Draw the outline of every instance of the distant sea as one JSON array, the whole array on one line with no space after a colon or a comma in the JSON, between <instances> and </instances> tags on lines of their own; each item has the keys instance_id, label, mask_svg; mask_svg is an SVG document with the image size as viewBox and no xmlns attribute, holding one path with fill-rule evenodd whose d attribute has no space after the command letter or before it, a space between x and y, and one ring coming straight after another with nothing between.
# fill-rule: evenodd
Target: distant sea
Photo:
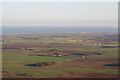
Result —
<instances>
[{"instance_id":1,"label":"distant sea","mask_svg":"<svg viewBox=\"0 0 120 80\"><path fill-rule=\"evenodd\" d=\"M8 26L10 27L2 27L2 33L64 33L71 32L69 33L76 32L118 32L118 28L116 27L27 27L29 26L25 27L21 26L23 27L18 26L20 27L15 26L17 27L12 27Z\"/></svg>"}]
</instances>

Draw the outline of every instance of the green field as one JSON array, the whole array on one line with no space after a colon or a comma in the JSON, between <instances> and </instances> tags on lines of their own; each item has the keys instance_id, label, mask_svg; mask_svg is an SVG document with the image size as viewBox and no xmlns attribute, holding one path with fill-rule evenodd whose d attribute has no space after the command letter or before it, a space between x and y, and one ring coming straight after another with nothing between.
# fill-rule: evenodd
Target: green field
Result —
<instances>
[{"instance_id":1,"label":"green field","mask_svg":"<svg viewBox=\"0 0 120 80\"><path fill-rule=\"evenodd\" d=\"M118 37L108 37L104 35L117 35L117 33L88 33L90 34L84 33L65 33L61 34L3 34L3 38L2 42L3 46L2 52L3 64L3 77L8 77L6 78L13 77L17 78L22 77L29 77L31 74L33 78L43 78L57 75L61 75L68 74L72 72L90 72L91 74L94 73L100 73L108 75L113 75L117 76L118 74L118 66L103 66L106 64L118 64L118 49L117 47L113 48L103 48L100 46L118 46L118 40L117 42ZM51 61L56 62L56 64L44 66L27 66L25 65L32 64L42 62L49 62ZM58 53L63 56L60 57L58 57L52 56L55 54L53 53ZM51 51L50 52L51 48L52 50L57 49L57 51ZM24 74L24 75L19 75L20 74ZM26 75L25 75L26 74L28 74L30 75ZM97 54L100 53L100 55ZM28 47L28 51L27 49ZM83 57L84 55L84 59Z\"/></svg>"}]
</instances>

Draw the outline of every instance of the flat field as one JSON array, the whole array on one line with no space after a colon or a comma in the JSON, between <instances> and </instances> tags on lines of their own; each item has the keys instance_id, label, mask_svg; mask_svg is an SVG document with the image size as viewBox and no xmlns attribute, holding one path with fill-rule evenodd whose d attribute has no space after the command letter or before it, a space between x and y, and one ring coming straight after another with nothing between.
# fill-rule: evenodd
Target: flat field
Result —
<instances>
[{"instance_id":1,"label":"flat field","mask_svg":"<svg viewBox=\"0 0 120 80\"><path fill-rule=\"evenodd\" d=\"M120 65L118 62L118 47L119 49L118 42L118 38L119 38L117 33L99 33L95 32L97 33L53 33L47 34L49 33L33 34L3 34L2 37L2 47L3 69L2 74L4 78L60 78L58 77L67 78L116 78L118 77L118 72Z\"/></svg>"}]
</instances>

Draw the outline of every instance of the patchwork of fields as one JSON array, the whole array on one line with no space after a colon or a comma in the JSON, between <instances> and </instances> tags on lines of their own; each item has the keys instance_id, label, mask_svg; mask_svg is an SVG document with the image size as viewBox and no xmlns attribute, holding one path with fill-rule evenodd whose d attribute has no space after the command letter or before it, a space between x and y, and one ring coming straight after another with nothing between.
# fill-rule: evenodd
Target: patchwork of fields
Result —
<instances>
[{"instance_id":1,"label":"patchwork of fields","mask_svg":"<svg viewBox=\"0 0 120 80\"><path fill-rule=\"evenodd\" d=\"M2 47L3 68L2 74L4 78L60 78L58 77L67 78L95 78L117 78L118 76L118 70L120 65L118 62L118 47L119 49L118 42L118 38L117 33L53 33L49 34L45 33L47 34L3 34ZM51 64L51 62L53 62L56 64ZM25 66L27 65L33 65L31 66ZM100 47L103 46L105 47Z\"/></svg>"}]
</instances>

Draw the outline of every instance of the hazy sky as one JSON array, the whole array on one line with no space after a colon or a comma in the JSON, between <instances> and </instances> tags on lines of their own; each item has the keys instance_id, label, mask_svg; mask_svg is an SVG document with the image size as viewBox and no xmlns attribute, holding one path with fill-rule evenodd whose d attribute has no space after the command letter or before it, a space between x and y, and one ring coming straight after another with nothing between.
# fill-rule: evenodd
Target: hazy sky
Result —
<instances>
[{"instance_id":1,"label":"hazy sky","mask_svg":"<svg viewBox=\"0 0 120 80\"><path fill-rule=\"evenodd\" d=\"M117 26L118 16L118 7L117 2L70 2L37 2L39 3L33 2L13 2L3 3L2 10L3 8L3 26L67 26L65 27L74 26L80 26L78 27L85 26L96 26L96 27L100 26L111 27L115 27Z\"/></svg>"}]
</instances>

